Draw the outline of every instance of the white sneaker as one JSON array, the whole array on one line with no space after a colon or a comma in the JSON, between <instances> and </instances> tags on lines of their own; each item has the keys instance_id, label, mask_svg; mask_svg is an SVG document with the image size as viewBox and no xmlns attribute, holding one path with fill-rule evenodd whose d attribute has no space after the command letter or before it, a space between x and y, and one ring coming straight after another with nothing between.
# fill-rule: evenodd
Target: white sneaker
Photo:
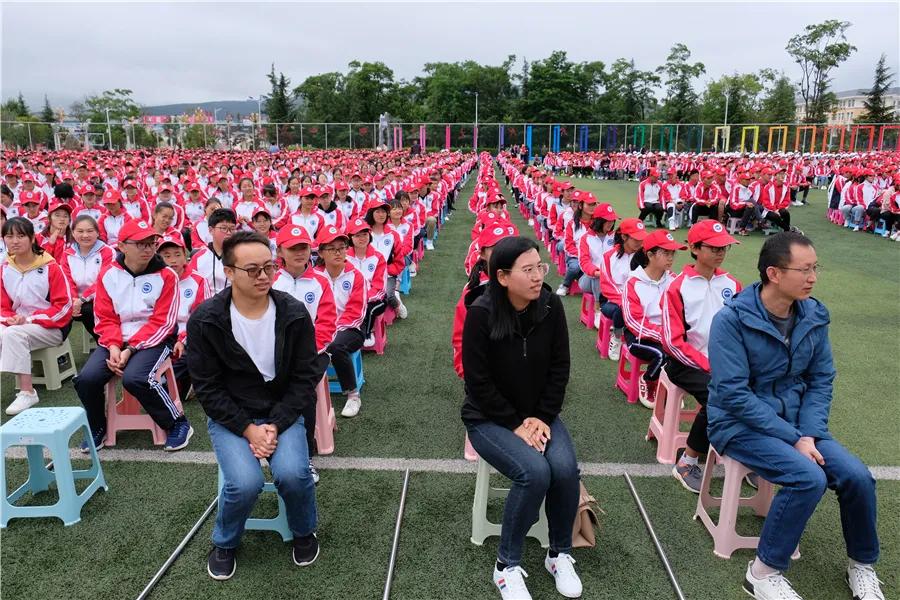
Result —
<instances>
[{"instance_id":1,"label":"white sneaker","mask_svg":"<svg viewBox=\"0 0 900 600\"><path fill-rule=\"evenodd\" d=\"M620 358L620 352L622 344L622 339L613 334L610 338L608 349L608 356L610 360L614 361L618 361Z\"/></svg>"},{"instance_id":2,"label":"white sneaker","mask_svg":"<svg viewBox=\"0 0 900 600\"><path fill-rule=\"evenodd\" d=\"M409 266L409 271L410 277L415 277L417 274L417 268L415 263L411 262Z\"/></svg>"},{"instance_id":3,"label":"white sneaker","mask_svg":"<svg viewBox=\"0 0 900 600\"><path fill-rule=\"evenodd\" d=\"M847 568L847 581L853 595L854 600L884 600L884 596L880 586L881 582L878 578L873 568L867 565L853 564Z\"/></svg>"},{"instance_id":4,"label":"white sneaker","mask_svg":"<svg viewBox=\"0 0 900 600\"><path fill-rule=\"evenodd\" d=\"M751 569L753 561L749 561L743 585L743 589L751 596L757 600L803 600L793 589L789 581L785 578L781 572L777 572L764 578L758 579L753 576Z\"/></svg>"},{"instance_id":5,"label":"white sneaker","mask_svg":"<svg viewBox=\"0 0 900 600\"><path fill-rule=\"evenodd\" d=\"M432 240L427 240L426 238L425 245L425 249L428 250L434 250L434 244Z\"/></svg>"},{"instance_id":6,"label":"white sneaker","mask_svg":"<svg viewBox=\"0 0 900 600\"><path fill-rule=\"evenodd\" d=\"M670 231L674 231L677 229L676 224L674 217L668 219L668 227Z\"/></svg>"},{"instance_id":7,"label":"white sneaker","mask_svg":"<svg viewBox=\"0 0 900 600\"><path fill-rule=\"evenodd\" d=\"M579 598L582 594L583 588L582 583L574 568L575 559L568 554L564 553L560 553L557 558L551 558L548 553L545 559L545 567L550 574L554 577L557 591L566 598Z\"/></svg>"},{"instance_id":8,"label":"white sneaker","mask_svg":"<svg viewBox=\"0 0 900 600\"><path fill-rule=\"evenodd\" d=\"M400 297L399 292L396 296L398 303L396 312L399 319L406 319L408 315L408 310L405 306Z\"/></svg>"},{"instance_id":9,"label":"white sneaker","mask_svg":"<svg viewBox=\"0 0 900 600\"><path fill-rule=\"evenodd\" d=\"M358 414L361 407L361 400L358 394L354 395L349 395L341 413L342 417L354 417Z\"/></svg>"},{"instance_id":10,"label":"white sneaker","mask_svg":"<svg viewBox=\"0 0 900 600\"><path fill-rule=\"evenodd\" d=\"M528 575L520 566L512 567L508 567L502 571L498 570L495 564L493 575L493 582L499 591L503 600L532 600L532 597L528 591L524 580Z\"/></svg>"},{"instance_id":11,"label":"white sneaker","mask_svg":"<svg viewBox=\"0 0 900 600\"><path fill-rule=\"evenodd\" d=\"M363 347L366 348L370 348L374 347L375 343L375 338L374 333L370 335L364 340Z\"/></svg>"},{"instance_id":12,"label":"white sneaker","mask_svg":"<svg viewBox=\"0 0 900 600\"><path fill-rule=\"evenodd\" d=\"M528 221L528 225L531 227L535 226L534 225L534 219L531 219L531 217Z\"/></svg>"},{"instance_id":13,"label":"white sneaker","mask_svg":"<svg viewBox=\"0 0 900 600\"><path fill-rule=\"evenodd\" d=\"M36 391L29 392L23 391L19 391L14 400L5 410L6 414L11 415L16 415L40 402Z\"/></svg>"},{"instance_id":14,"label":"white sneaker","mask_svg":"<svg viewBox=\"0 0 900 600\"><path fill-rule=\"evenodd\" d=\"M857 232L860 231L860 226L856 225L857 226L853 226L852 229L853 232Z\"/></svg>"},{"instance_id":15,"label":"white sneaker","mask_svg":"<svg viewBox=\"0 0 900 600\"><path fill-rule=\"evenodd\" d=\"M556 290L556 294L560 296L566 296L568 293L568 289L564 285L560 285Z\"/></svg>"},{"instance_id":16,"label":"white sneaker","mask_svg":"<svg viewBox=\"0 0 900 600\"><path fill-rule=\"evenodd\" d=\"M594 317L594 329L598 329L599 330L602 314L600 311L596 311Z\"/></svg>"},{"instance_id":17,"label":"white sneaker","mask_svg":"<svg viewBox=\"0 0 900 600\"><path fill-rule=\"evenodd\" d=\"M651 397L651 390L650 386L653 384L648 384L642 375L639 379L639 402L645 407L651 409L655 408L655 397Z\"/></svg>"}]
</instances>

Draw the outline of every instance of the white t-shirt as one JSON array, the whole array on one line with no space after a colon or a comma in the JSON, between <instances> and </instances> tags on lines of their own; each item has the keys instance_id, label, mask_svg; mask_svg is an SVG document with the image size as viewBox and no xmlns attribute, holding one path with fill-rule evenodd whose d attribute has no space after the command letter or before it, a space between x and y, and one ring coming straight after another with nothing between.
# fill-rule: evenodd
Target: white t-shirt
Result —
<instances>
[{"instance_id":1,"label":"white t-shirt","mask_svg":"<svg viewBox=\"0 0 900 600\"><path fill-rule=\"evenodd\" d=\"M275 330L276 310L274 302L269 298L268 308L260 319L249 319L240 314L232 301L230 308L233 335L238 343L248 354L266 382L273 380L276 374L275 369Z\"/></svg>"}]
</instances>

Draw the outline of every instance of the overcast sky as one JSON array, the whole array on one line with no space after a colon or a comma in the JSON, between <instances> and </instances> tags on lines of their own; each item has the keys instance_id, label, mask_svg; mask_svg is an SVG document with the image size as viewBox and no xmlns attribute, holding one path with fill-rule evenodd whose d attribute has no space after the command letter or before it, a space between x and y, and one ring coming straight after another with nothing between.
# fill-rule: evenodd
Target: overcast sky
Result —
<instances>
[{"instance_id":1,"label":"overcast sky","mask_svg":"<svg viewBox=\"0 0 900 600\"><path fill-rule=\"evenodd\" d=\"M831 18L852 21L848 40L859 49L834 74L833 90L870 87L875 63L881 53L887 53L889 66L897 73L900 48L900 6L899 2L695 3L674 2L613 4L512 3L324 3L320 4L278 3L54 3L2 2L2 65L0 95L4 99L21 92L36 111L47 93L53 106L66 106L85 95L117 87L133 89L135 99L143 105L242 99L268 91L266 75L272 62L297 85L308 75L345 68L350 60L382 61L394 70L396 79L416 77L425 62L475 60L484 64L500 64L509 53L532 60L546 57L555 49L565 50L574 61L601 60L609 64L619 57L633 57L640 69L652 69L663 62L672 44L683 41L708 70L703 80L734 72L752 72L766 66L781 69L795 79L799 73L784 49L788 39L808 24Z\"/></svg>"}]
</instances>

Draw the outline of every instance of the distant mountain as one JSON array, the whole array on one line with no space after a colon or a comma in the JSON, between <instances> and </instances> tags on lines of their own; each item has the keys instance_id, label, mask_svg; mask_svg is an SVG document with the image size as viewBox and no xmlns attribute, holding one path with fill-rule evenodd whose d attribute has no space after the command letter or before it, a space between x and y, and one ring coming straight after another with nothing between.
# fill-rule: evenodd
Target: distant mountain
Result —
<instances>
[{"instance_id":1,"label":"distant mountain","mask_svg":"<svg viewBox=\"0 0 900 600\"><path fill-rule=\"evenodd\" d=\"M254 101L247 100L245 101L221 101L194 103L183 103L142 107L143 114L150 116L166 116L188 114L192 113L199 108L213 115L215 109L223 109L218 112L218 120L224 120L228 114L235 118L239 115L247 116L258 111L258 104Z\"/></svg>"}]
</instances>

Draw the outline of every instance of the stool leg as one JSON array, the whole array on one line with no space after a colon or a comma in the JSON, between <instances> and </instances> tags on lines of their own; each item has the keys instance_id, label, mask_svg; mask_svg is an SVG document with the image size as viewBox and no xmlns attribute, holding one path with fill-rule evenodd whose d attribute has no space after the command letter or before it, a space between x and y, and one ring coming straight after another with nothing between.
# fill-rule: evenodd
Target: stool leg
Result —
<instances>
[{"instance_id":1,"label":"stool leg","mask_svg":"<svg viewBox=\"0 0 900 600\"><path fill-rule=\"evenodd\" d=\"M74 475L68 452L67 439L65 443L58 441L51 446L51 455L54 462L54 469L56 476L56 483L59 496L57 516L61 519L66 526L73 525L81 520L80 512L82 504L76 492Z\"/></svg>"},{"instance_id":2,"label":"stool leg","mask_svg":"<svg viewBox=\"0 0 900 600\"><path fill-rule=\"evenodd\" d=\"M742 478L737 467L734 463L726 464L726 470L718 521L713 535L714 539L714 554L723 558L729 558L735 549L741 546L737 543L736 523L738 508L740 504L740 493Z\"/></svg>"},{"instance_id":3,"label":"stool leg","mask_svg":"<svg viewBox=\"0 0 900 600\"><path fill-rule=\"evenodd\" d=\"M479 545L483 545L484 541L490 534L487 527L487 518L486 514L490 489L490 469L486 461L479 460L478 465L472 511L472 531L471 540L473 544Z\"/></svg>"}]
</instances>

